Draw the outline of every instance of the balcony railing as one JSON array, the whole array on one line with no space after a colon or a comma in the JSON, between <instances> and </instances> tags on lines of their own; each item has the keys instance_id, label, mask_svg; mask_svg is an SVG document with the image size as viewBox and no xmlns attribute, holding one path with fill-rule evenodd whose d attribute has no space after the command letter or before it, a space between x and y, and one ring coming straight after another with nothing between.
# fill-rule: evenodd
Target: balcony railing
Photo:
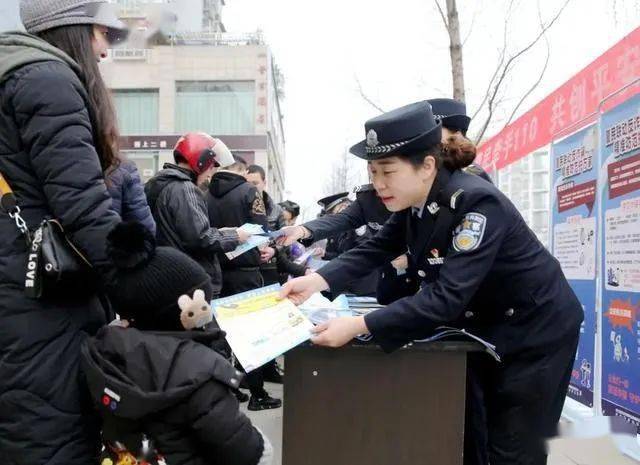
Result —
<instances>
[{"instance_id":1,"label":"balcony railing","mask_svg":"<svg viewBox=\"0 0 640 465\"><path fill-rule=\"evenodd\" d=\"M174 34L170 39L170 43L174 45L218 45L223 46L246 45L264 45L264 40L262 32L250 33L237 33L215 32L197 31L195 32L179 32Z\"/></svg>"},{"instance_id":2,"label":"balcony railing","mask_svg":"<svg viewBox=\"0 0 640 465\"><path fill-rule=\"evenodd\" d=\"M111 56L113 60L145 60L150 57L151 51L150 49L126 48L119 48L111 50Z\"/></svg>"}]
</instances>

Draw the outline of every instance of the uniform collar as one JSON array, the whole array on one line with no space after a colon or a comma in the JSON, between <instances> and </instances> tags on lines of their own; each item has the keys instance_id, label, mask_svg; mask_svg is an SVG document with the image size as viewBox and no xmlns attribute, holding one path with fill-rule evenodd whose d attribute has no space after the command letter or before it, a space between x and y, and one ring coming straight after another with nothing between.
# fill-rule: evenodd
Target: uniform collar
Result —
<instances>
[{"instance_id":1,"label":"uniform collar","mask_svg":"<svg viewBox=\"0 0 640 465\"><path fill-rule=\"evenodd\" d=\"M434 203L439 204L442 191L448 183L451 176L451 172L447 168L441 167L438 172L428 196L421 208L411 207L411 211L412 215L422 219L425 208L428 210L431 215L435 215L437 209L434 211L426 207L428 206Z\"/></svg>"}]
</instances>

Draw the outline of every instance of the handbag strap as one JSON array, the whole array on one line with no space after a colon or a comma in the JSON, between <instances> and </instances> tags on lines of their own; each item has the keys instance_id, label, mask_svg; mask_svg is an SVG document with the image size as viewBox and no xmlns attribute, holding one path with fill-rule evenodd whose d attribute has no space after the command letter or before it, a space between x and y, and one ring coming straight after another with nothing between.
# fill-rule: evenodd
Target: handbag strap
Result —
<instances>
[{"instance_id":1,"label":"handbag strap","mask_svg":"<svg viewBox=\"0 0 640 465\"><path fill-rule=\"evenodd\" d=\"M0 209L9 215L15 222L17 228L24 236L29 249L25 279L25 291L28 297L37 298L42 295L42 286L39 267L40 253L42 242L42 228L39 228L32 238L26 223L22 217L20 208L17 203L15 194L14 193L5 177L0 172Z\"/></svg>"},{"instance_id":2,"label":"handbag strap","mask_svg":"<svg viewBox=\"0 0 640 465\"><path fill-rule=\"evenodd\" d=\"M0 172L0 209L9 215L15 222L17 228L24 236L29 246L31 243L31 236L27 225L21 215L21 210L17 203L16 197L8 182L4 176Z\"/></svg>"}]
</instances>

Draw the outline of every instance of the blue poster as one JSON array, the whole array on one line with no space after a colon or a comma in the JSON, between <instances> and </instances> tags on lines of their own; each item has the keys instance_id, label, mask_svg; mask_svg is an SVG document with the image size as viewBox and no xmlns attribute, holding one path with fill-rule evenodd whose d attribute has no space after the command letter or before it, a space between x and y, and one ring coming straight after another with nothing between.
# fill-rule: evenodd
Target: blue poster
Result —
<instances>
[{"instance_id":1,"label":"blue poster","mask_svg":"<svg viewBox=\"0 0 640 465\"><path fill-rule=\"evenodd\" d=\"M638 319L640 307L640 96L635 96L602 115L600 129L601 162L599 195L602 203L601 227L602 237L602 405L603 414L620 416L640 426L640 323Z\"/></svg>"},{"instance_id":2,"label":"blue poster","mask_svg":"<svg viewBox=\"0 0 640 465\"><path fill-rule=\"evenodd\" d=\"M594 378L596 314L597 237L598 233L597 222L598 214L596 202L597 162L597 129L595 125L591 125L552 145L552 182L553 188L550 193L552 206L552 253L559 261L569 283L582 305L584 312L584 319L580 331L580 338L568 392L568 396L589 407L593 407L594 391Z\"/></svg>"}]
</instances>

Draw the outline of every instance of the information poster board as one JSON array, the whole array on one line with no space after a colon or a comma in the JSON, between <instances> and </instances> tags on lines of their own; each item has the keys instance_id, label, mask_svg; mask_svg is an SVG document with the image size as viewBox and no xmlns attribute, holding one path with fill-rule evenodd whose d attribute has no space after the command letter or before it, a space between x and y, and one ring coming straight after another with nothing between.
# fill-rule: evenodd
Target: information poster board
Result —
<instances>
[{"instance_id":1,"label":"information poster board","mask_svg":"<svg viewBox=\"0 0 640 465\"><path fill-rule=\"evenodd\" d=\"M602 275L602 407L604 415L624 417L635 425L640 425L640 323L638 319L640 308L640 96L636 96L602 114L600 128L601 166L599 179L602 187L599 191L602 206L601 227L603 238Z\"/></svg>"},{"instance_id":2,"label":"information poster board","mask_svg":"<svg viewBox=\"0 0 640 465\"><path fill-rule=\"evenodd\" d=\"M552 149L552 231L552 252L559 261L566 277L583 307L584 319L580 331L580 338L568 393L570 397L587 406L592 407L594 398L595 349L597 274L597 238L598 232L597 221L598 215L596 198L597 194L598 155L597 142L597 126L591 125L553 144Z\"/></svg>"}]
</instances>

